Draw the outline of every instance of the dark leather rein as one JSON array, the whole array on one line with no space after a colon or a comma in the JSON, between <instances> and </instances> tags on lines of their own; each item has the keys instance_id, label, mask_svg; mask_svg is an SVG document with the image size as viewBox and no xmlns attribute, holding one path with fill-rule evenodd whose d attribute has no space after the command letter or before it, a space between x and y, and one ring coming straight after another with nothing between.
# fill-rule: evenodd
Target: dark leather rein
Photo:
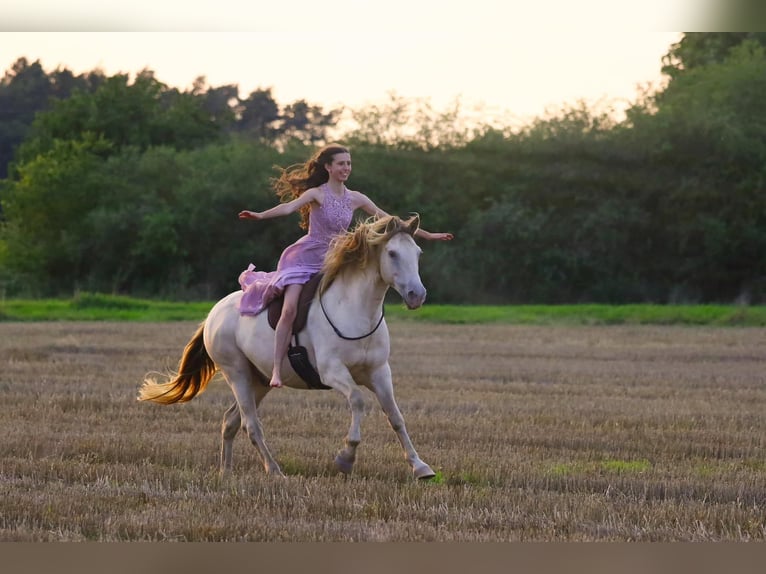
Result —
<instances>
[{"instance_id":1,"label":"dark leather rein","mask_svg":"<svg viewBox=\"0 0 766 574\"><path fill-rule=\"evenodd\" d=\"M320 305L326 319L335 332L337 336L344 340L353 341L360 340L368 337L375 333L382 323L385 313L385 306L383 304L380 318L375 327L368 333L364 335L355 337L350 337L343 334L333 323L327 313L323 304L321 295L320 293L319 299Z\"/></svg>"}]
</instances>

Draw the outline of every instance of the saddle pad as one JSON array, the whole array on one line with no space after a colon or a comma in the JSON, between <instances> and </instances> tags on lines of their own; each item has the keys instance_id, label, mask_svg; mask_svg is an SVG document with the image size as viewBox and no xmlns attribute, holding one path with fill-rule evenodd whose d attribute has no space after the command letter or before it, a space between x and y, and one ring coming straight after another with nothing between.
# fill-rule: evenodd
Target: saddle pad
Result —
<instances>
[{"instance_id":1,"label":"saddle pad","mask_svg":"<svg viewBox=\"0 0 766 574\"><path fill-rule=\"evenodd\" d=\"M297 312L292 331L294 333L298 333L305 327L309 309L323 274L318 272L304 285L300 294L298 303ZM268 322L272 329L275 329L281 315L283 304L283 295L269 303L268 310Z\"/></svg>"}]
</instances>

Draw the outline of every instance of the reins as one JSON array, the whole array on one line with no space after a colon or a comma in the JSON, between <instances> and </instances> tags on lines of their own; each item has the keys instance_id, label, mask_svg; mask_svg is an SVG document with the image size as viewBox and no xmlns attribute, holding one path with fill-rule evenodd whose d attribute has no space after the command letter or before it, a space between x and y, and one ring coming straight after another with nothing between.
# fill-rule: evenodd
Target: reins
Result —
<instances>
[{"instance_id":1,"label":"reins","mask_svg":"<svg viewBox=\"0 0 766 574\"><path fill-rule=\"evenodd\" d=\"M368 337L375 333L381 324L385 314L385 305L382 305L382 309L380 318L375 327L368 333L364 335L355 337L350 337L345 335L334 325L327 312L323 304L321 295L320 293L319 298L320 306L326 319L338 337L345 340L352 341L360 340Z\"/></svg>"}]
</instances>

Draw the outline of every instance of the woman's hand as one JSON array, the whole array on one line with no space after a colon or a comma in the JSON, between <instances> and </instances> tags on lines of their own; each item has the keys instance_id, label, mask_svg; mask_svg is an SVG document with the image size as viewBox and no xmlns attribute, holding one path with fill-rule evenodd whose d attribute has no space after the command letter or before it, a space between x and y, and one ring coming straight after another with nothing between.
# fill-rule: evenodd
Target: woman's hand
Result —
<instances>
[{"instance_id":1,"label":"woman's hand","mask_svg":"<svg viewBox=\"0 0 766 574\"><path fill-rule=\"evenodd\" d=\"M422 237L427 240L432 240L445 241L452 240L454 237L452 233L433 233L425 231L421 229L418 234Z\"/></svg>"},{"instance_id":2,"label":"woman's hand","mask_svg":"<svg viewBox=\"0 0 766 574\"><path fill-rule=\"evenodd\" d=\"M247 210L242 210L244 211L239 212L238 217L241 219L250 219L259 220L263 219L262 215L261 213Z\"/></svg>"}]
</instances>

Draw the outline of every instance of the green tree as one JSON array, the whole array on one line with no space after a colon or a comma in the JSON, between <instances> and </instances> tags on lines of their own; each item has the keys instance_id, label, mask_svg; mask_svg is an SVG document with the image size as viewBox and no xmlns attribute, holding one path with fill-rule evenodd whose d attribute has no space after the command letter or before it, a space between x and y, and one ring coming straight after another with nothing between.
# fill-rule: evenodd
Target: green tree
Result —
<instances>
[{"instance_id":1,"label":"green tree","mask_svg":"<svg viewBox=\"0 0 766 574\"><path fill-rule=\"evenodd\" d=\"M321 106L312 105L304 100L298 100L284 107L279 119L279 136L282 141L286 141L290 139L295 139L304 144L313 145L326 141L328 129L336 125L342 111L341 109L335 109L325 113Z\"/></svg>"},{"instance_id":2,"label":"green tree","mask_svg":"<svg viewBox=\"0 0 766 574\"><path fill-rule=\"evenodd\" d=\"M190 92L179 92L156 80L152 71L144 70L131 82L128 74L119 74L105 79L94 93L76 92L68 99L59 101L48 111L38 114L33 125L33 132L20 148L18 161L22 163L51 148L56 140L77 140L85 134L92 134L113 144L110 150L117 151L128 146L146 149L151 146L165 145L180 149L190 149L221 138L223 130L203 107L204 101Z\"/></svg>"},{"instance_id":3,"label":"green tree","mask_svg":"<svg viewBox=\"0 0 766 574\"><path fill-rule=\"evenodd\" d=\"M762 32L690 32L684 34L681 40L671 46L668 52L663 58L662 72L674 79L693 69L723 62L729 57L732 49L746 41L754 41L762 45L766 45L766 33Z\"/></svg>"},{"instance_id":4,"label":"green tree","mask_svg":"<svg viewBox=\"0 0 766 574\"><path fill-rule=\"evenodd\" d=\"M387 101L381 104L372 104L362 109L352 110L353 127L344 137L351 144L370 144L407 149L427 149L431 150L462 146L469 142L474 134L462 121L459 101L455 101L451 107L444 111L437 111L427 99L408 100L394 93L390 93Z\"/></svg>"},{"instance_id":5,"label":"green tree","mask_svg":"<svg viewBox=\"0 0 766 574\"><path fill-rule=\"evenodd\" d=\"M190 93L191 95L202 99L202 108L212 122L228 130L232 130L236 121L236 106L239 100L238 93L238 86L234 84L225 85L216 87L208 86L205 77L201 76L195 79L192 89Z\"/></svg>"},{"instance_id":6,"label":"green tree","mask_svg":"<svg viewBox=\"0 0 766 574\"><path fill-rule=\"evenodd\" d=\"M6 219L2 229L2 238L5 245L5 261L0 262L26 280L30 288L47 294L58 286L73 287L77 277L88 275L92 261L87 247L90 243L91 233L84 217L96 203L103 185L99 172L99 155L109 144L101 140L90 138L83 141L57 141L50 150L19 166L17 180L6 182L3 196Z\"/></svg>"},{"instance_id":7,"label":"green tree","mask_svg":"<svg viewBox=\"0 0 766 574\"><path fill-rule=\"evenodd\" d=\"M75 90L92 91L100 82L103 77L97 71L87 75L75 76L66 69L58 69L48 75L38 60L30 64L26 58L19 58L0 80L0 179L6 177L8 166L12 159L14 149L22 142L29 132L36 113L48 109L54 100L68 98Z\"/></svg>"},{"instance_id":8,"label":"green tree","mask_svg":"<svg viewBox=\"0 0 766 574\"><path fill-rule=\"evenodd\" d=\"M279 131L277 124L280 118L279 107L271 93L271 89L259 89L250 93L247 99L239 101L238 108L238 120L235 128L241 133L251 138L269 142L274 141Z\"/></svg>"},{"instance_id":9,"label":"green tree","mask_svg":"<svg viewBox=\"0 0 766 574\"><path fill-rule=\"evenodd\" d=\"M677 76L651 104L652 111L631 115L634 133L656 143L645 154L649 164L672 178L672 184L654 207L672 231L668 236L665 259L677 261L670 275L679 289L693 299L712 300L731 300L739 296L763 298L766 269L763 255L766 244L766 197L764 187L763 167L766 163L766 107L762 96L766 83L766 59L764 47L751 38L729 49L722 61L711 57L707 63L693 66Z\"/></svg>"}]
</instances>

